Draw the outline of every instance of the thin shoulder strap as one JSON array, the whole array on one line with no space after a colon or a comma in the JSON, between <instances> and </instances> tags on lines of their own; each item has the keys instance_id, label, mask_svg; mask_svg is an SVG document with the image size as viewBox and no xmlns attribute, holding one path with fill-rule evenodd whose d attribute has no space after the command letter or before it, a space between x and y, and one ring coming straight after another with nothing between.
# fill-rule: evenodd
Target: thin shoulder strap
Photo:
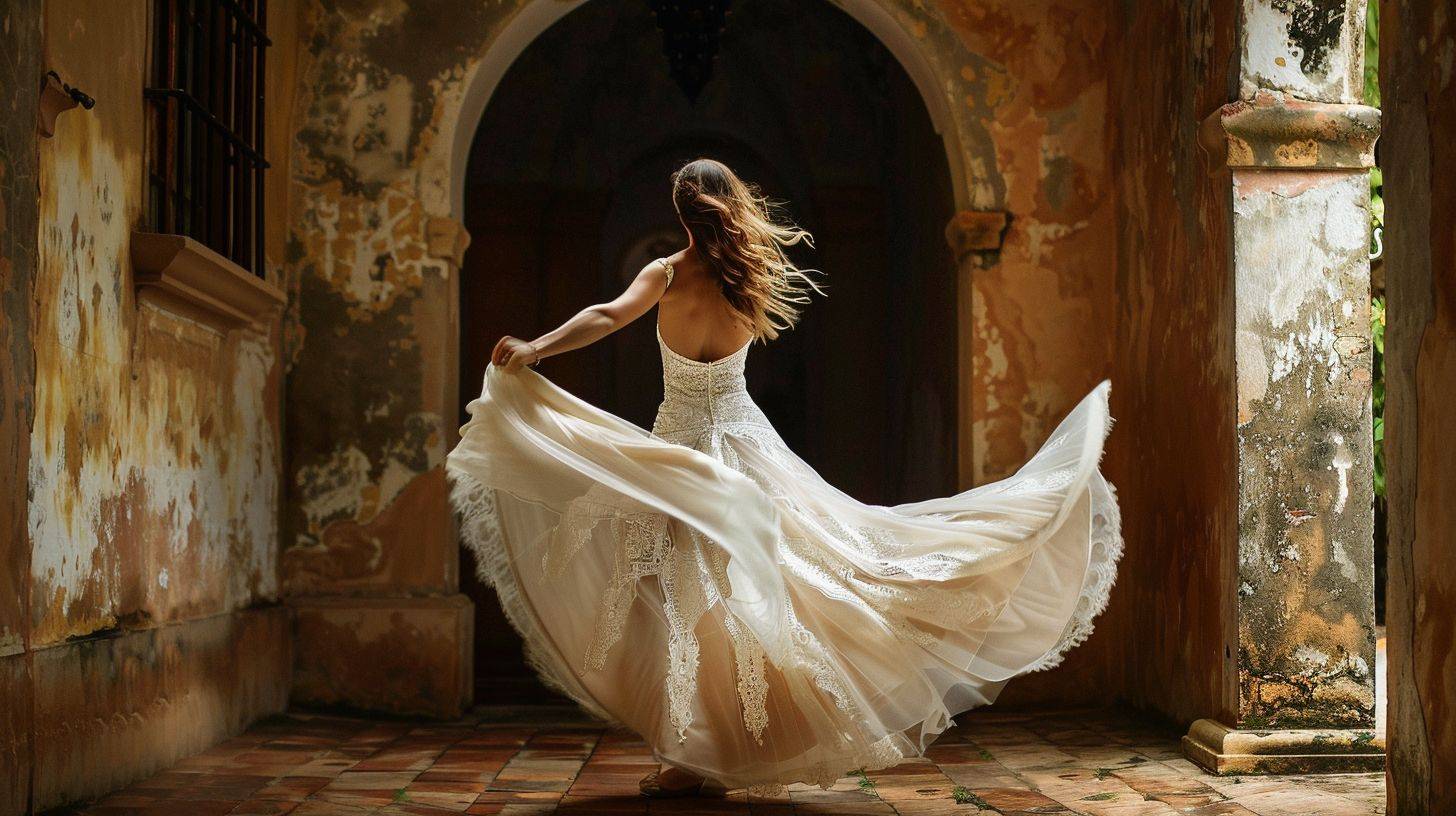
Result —
<instances>
[{"instance_id":1,"label":"thin shoulder strap","mask_svg":"<svg viewBox=\"0 0 1456 816\"><path fill-rule=\"evenodd\" d=\"M664 268L667 281L666 288L670 288L674 275L674 269L672 263L665 258L658 258L658 262L662 264Z\"/></svg>"}]
</instances>

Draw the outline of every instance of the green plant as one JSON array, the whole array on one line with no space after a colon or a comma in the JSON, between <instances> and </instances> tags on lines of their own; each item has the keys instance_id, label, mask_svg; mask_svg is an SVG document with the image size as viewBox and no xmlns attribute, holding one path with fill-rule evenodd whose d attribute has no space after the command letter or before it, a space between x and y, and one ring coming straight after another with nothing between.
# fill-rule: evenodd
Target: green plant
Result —
<instances>
[{"instance_id":1,"label":"green plant","mask_svg":"<svg viewBox=\"0 0 1456 816\"><path fill-rule=\"evenodd\" d=\"M1371 321L1373 354L1371 363L1374 464L1374 489L1379 501L1386 497L1386 469L1384 445L1385 353L1386 310L1384 297L1372 298Z\"/></svg>"},{"instance_id":2,"label":"green plant","mask_svg":"<svg viewBox=\"0 0 1456 816\"><path fill-rule=\"evenodd\" d=\"M868 777L865 770L862 768L851 772L850 776L858 777L858 785L861 791L873 795L878 795L876 782Z\"/></svg>"},{"instance_id":3,"label":"green plant","mask_svg":"<svg viewBox=\"0 0 1456 816\"><path fill-rule=\"evenodd\" d=\"M978 810L991 810L991 805L985 800L965 786L957 785L952 790L952 798L958 804L971 804L976 806Z\"/></svg>"}]
</instances>

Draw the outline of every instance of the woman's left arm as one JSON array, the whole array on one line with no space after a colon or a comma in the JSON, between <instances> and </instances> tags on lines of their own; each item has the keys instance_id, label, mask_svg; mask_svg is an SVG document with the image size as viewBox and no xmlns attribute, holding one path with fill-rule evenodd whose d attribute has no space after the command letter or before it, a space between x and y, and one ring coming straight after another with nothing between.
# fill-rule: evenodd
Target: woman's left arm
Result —
<instances>
[{"instance_id":1,"label":"woman's left arm","mask_svg":"<svg viewBox=\"0 0 1456 816\"><path fill-rule=\"evenodd\" d=\"M516 371L547 357L585 347L605 337L641 317L655 305L666 290L668 281L663 265L654 260L643 268L624 292L612 301L588 307L555 329L529 342L507 335L498 341L491 355L492 363L509 371Z\"/></svg>"}]
</instances>

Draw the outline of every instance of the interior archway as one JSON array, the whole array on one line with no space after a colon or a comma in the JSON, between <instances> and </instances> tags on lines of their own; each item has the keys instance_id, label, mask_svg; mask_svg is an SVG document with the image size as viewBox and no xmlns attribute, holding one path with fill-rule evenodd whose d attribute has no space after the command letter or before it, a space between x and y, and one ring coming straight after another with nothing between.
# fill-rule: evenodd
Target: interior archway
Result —
<instances>
[{"instance_id":1,"label":"interior archway","mask_svg":"<svg viewBox=\"0 0 1456 816\"><path fill-rule=\"evenodd\" d=\"M920 90L895 56L864 26L827 2L782 9L769 0L735 1L709 81L696 102L672 79L650 7L634 0L599 0L576 6L526 46L493 88L461 175L462 221L473 239L460 273L462 395L467 399L496 337L504 333L530 336L557 324L586 304L613 296L644 262L678 248L683 240L668 195L668 174L683 162L702 154L723 159L787 207L819 240L797 260L827 271L831 295L811 306L799 328L749 357L750 389L792 447L835 484L864 501L889 503L955 492L957 461L957 279L941 230L956 206L949 162L924 159L947 154ZM605 343L543 363L543 373L582 398L646 427L662 394L651 316ZM540 693L526 668L500 658L519 653L490 593L466 579L464 589L477 602L477 693L493 700L528 700Z\"/></svg>"}]
</instances>

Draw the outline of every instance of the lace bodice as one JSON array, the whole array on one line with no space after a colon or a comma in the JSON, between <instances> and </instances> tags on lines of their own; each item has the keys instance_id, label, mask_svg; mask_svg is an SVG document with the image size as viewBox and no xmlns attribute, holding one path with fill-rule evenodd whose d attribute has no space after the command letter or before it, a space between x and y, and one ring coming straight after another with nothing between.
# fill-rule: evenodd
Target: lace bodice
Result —
<instances>
[{"instance_id":1,"label":"lace bodice","mask_svg":"<svg viewBox=\"0 0 1456 816\"><path fill-rule=\"evenodd\" d=\"M730 355L711 362L693 360L675 352L665 342L659 329L657 336L663 367L664 395L653 429L654 434L671 441L703 450L713 431L773 431L770 423L749 395L746 387L745 364L751 341ZM660 258L667 272L669 287L673 276L671 264Z\"/></svg>"}]
</instances>

